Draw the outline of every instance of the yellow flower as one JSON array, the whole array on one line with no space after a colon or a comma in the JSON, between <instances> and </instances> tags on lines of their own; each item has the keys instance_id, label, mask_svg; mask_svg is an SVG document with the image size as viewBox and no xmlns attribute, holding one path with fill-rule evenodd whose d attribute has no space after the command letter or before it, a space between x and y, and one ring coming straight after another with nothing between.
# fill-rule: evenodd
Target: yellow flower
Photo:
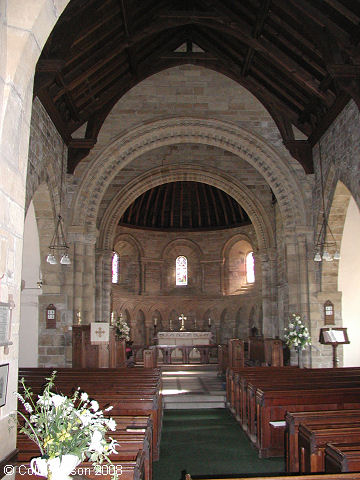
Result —
<instances>
[{"instance_id":1,"label":"yellow flower","mask_svg":"<svg viewBox=\"0 0 360 480\"><path fill-rule=\"evenodd\" d=\"M71 437L71 435L65 430L63 430L63 431L57 434L57 436L59 440L59 441L63 441L66 440L66 439Z\"/></svg>"},{"instance_id":2,"label":"yellow flower","mask_svg":"<svg viewBox=\"0 0 360 480\"><path fill-rule=\"evenodd\" d=\"M44 442L44 447L48 446L46 445L51 445L54 441L55 440L48 435L49 436L45 437Z\"/></svg>"}]
</instances>

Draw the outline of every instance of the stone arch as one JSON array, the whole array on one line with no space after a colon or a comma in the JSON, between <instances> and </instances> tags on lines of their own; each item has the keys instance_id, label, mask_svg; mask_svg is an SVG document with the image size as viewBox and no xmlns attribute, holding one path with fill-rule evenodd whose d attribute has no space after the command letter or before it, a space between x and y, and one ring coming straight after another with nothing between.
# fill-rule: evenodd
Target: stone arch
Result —
<instances>
[{"instance_id":1,"label":"stone arch","mask_svg":"<svg viewBox=\"0 0 360 480\"><path fill-rule=\"evenodd\" d=\"M163 146L175 144L190 143L211 145L233 153L246 161L259 171L271 188L277 198L284 221L286 227L306 224L305 203L304 197L299 184L286 161L275 149L270 146L261 138L233 124L213 119L184 118L183 117L158 120L139 126L121 136L101 152L92 162L84 176L74 204L73 221L74 225L89 224L95 224L97 214L101 200L112 180L123 167L144 153ZM226 192L232 194L228 187Z\"/></svg>"},{"instance_id":2,"label":"stone arch","mask_svg":"<svg viewBox=\"0 0 360 480\"><path fill-rule=\"evenodd\" d=\"M325 208L329 226L337 245L337 249L340 249L343 231L348 206L352 196L350 191L347 187L338 177L335 171L333 164L330 168L324 187L324 196L327 200ZM324 261L319 264L320 272L320 288L322 292L338 292L338 269L339 263L336 261L330 262ZM315 232L317 235L320 230L322 219L322 211L320 211L318 216L317 223L318 227ZM333 242L330 232L326 232L326 237L322 239L328 242ZM335 250L334 246L331 253L334 254Z\"/></svg>"},{"instance_id":3,"label":"stone arch","mask_svg":"<svg viewBox=\"0 0 360 480\"><path fill-rule=\"evenodd\" d=\"M244 310L245 310L244 306L242 306L236 311L235 320L235 337L238 338L245 339L249 335L244 315Z\"/></svg>"},{"instance_id":4,"label":"stone arch","mask_svg":"<svg viewBox=\"0 0 360 480\"><path fill-rule=\"evenodd\" d=\"M145 315L142 309L139 309L137 312L133 322L133 330L132 335L133 333L132 339L135 345L142 345L146 344L146 322Z\"/></svg>"},{"instance_id":5,"label":"stone arch","mask_svg":"<svg viewBox=\"0 0 360 480\"><path fill-rule=\"evenodd\" d=\"M155 325L155 320L156 322L156 326L158 331L160 331L164 329L163 321L163 317L160 311L156 308L156 309L151 311L151 325Z\"/></svg>"},{"instance_id":6,"label":"stone arch","mask_svg":"<svg viewBox=\"0 0 360 480\"><path fill-rule=\"evenodd\" d=\"M179 330L180 326L181 326L180 322L178 318L179 317L179 313L174 309L172 309L169 314L168 320L169 326L169 330Z\"/></svg>"},{"instance_id":7,"label":"stone arch","mask_svg":"<svg viewBox=\"0 0 360 480\"><path fill-rule=\"evenodd\" d=\"M222 282L222 291L224 295L238 294L242 286L243 286L247 283L246 274L246 255L255 249L253 242L247 235L242 234L238 234L228 240L223 247L221 255L222 264L222 271L221 276ZM237 247L241 248L242 252L234 258L234 249Z\"/></svg>"},{"instance_id":8,"label":"stone arch","mask_svg":"<svg viewBox=\"0 0 360 480\"><path fill-rule=\"evenodd\" d=\"M142 246L140 244L131 234L119 234L114 241L114 249L119 255L119 279L117 284L117 288L121 288L127 291L130 291L134 293L141 293L142 289L142 269L141 262L144 255Z\"/></svg>"},{"instance_id":9,"label":"stone arch","mask_svg":"<svg viewBox=\"0 0 360 480\"><path fill-rule=\"evenodd\" d=\"M236 182L230 177L212 168L207 168L205 172L202 167L188 165L179 167L172 166L155 168L135 179L123 188L112 200L103 216L99 229L100 233L98 241L99 248L107 249L111 247L118 223L122 215L130 204L140 195L150 188L166 183L176 181L195 181L212 185L222 190L230 195L245 209L253 224L257 237L258 246L265 249L273 245L273 232L267 215L262 205L250 190L244 185Z\"/></svg>"},{"instance_id":10,"label":"stone arch","mask_svg":"<svg viewBox=\"0 0 360 480\"><path fill-rule=\"evenodd\" d=\"M161 279L162 291L179 295L180 294L188 293L197 291L200 292L203 287L202 281L203 277L201 260L203 259L203 254L198 244L191 240L183 238L177 238L177 239L170 241L164 248L161 254L162 266ZM188 282L186 286L178 286L175 282L176 272L175 263L176 259L179 255L183 255L187 258L188 266Z\"/></svg>"},{"instance_id":11,"label":"stone arch","mask_svg":"<svg viewBox=\"0 0 360 480\"><path fill-rule=\"evenodd\" d=\"M253 327L258 328L256 324L257 323L255 317L255 306L253 305L250 310L249 312L248 321L249 335L251 335L251 331Z\"/></svg>"},{"instance_id":12,"label":"stone arch","mask_svg":"<svg viewBox=\"0 0 360 480\"><path fill-rule=\"evenodd\" d=\"M230 317L230 313L228 309L224 309L221 314L220 317L220 332L219 330L220 338L220 343L223 344L227 343L227 342L231 337L232 339L233 333L232 322Z\"/></svg>"}]
</instances>

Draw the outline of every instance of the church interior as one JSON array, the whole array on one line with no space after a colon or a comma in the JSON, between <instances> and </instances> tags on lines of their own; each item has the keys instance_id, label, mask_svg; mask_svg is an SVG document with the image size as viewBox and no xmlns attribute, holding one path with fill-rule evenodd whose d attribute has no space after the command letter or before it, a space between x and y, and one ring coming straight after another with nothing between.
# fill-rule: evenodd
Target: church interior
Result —
<instances>
[{"instance_id":1,"label":"church interior","mask_svg":"<svg viewBox=\"0 0 360 480\"><path fill-rule=\"evenodd\" d=\"M360 3L356 0L171 0L5 0L0 3L0 383L0 478L11 478L5 469L9 462L29 463L35 451L8 426L10 415L20 406L15 394L22 376L38 391L50 371L58 371L58 384L68 393L82 382L99 403L114 399L114 417L120 426L114 436L135 450L120 459L127 480L165 480L165 476L216 478L266 473L275 477L316 478L360 478L359 369L360 253L354 249L360 235ZM194 466L178 453L195 430L214 433L217 423L225 427L212 451L189 439L189 458L198 459ZM126 438L125 423L136 422L144 438ZM246 468L230 461L230 445L243 452ZM327 437L317 454L308 453L310 442ZM295 343L290 333L297 321L304 329ZM205 468L218 455L224 462ZM244 436L238 445L231 429ZM176 459L170 460L176 440Z\"/></svg>"}]
</instances>

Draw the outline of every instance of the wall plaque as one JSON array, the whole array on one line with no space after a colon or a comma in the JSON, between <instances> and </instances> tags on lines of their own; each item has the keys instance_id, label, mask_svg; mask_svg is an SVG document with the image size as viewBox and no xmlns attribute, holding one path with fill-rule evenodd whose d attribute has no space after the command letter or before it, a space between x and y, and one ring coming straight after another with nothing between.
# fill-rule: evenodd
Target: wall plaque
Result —
<instances>
[{"instance_id":1,"label":"wall plaque","mask_svg":"<svg viewBox=\"0 0 360 480\"><path fill-rule=\"evenodd\" d=\"M0 302L0 345L7 345L11 342L9 342L10 330L10 305L11 304L7 303Z\"/></svg>"},{"instance_id":2,"label":"wall plaque","mask_svg":"<svg viewBox=\"0 0 360 480\"><path fill-rule=\"evenodd\" d=\"M0 407L4 406L6 404L6 400L7 386L8 380L9 364L2 364L4 365L0 365Z\"/></svg>"},{"instance_id":3,"label":"wall plaque","mask_svg":"<svg viewBox=\"0 0 360 480\"><path fill-rule=\"evenodd\" d=\"M330 325L335 324L334 307L333 303L329 300L327 300L324 304L324 320L325 325Z\"/></svg>"}]
</instances>

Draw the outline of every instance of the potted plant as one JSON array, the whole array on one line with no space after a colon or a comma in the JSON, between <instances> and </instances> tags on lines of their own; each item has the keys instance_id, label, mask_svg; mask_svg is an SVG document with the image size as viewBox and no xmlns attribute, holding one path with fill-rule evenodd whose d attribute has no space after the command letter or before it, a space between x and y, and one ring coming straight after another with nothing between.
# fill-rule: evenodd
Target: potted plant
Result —
<instances>
[{"instance_id":1,"label":"potted plant","mask_svg":"<svg viewBox=\"0 0 360 480\"><path fill-rule=\"evenodd\" d=\"M289 347L293 346L298 355L298 365L301 369L303 365L302 358L302 351L305 350L308 345L311 345L311 338L308 330L306 326L302 323L300 315L293 313L291 317L287 328L284 329L285 333L284 338L286 343Z\"/></svg>"},{"instance_id":2,"label":"potted plant","mask_svg":"<svg viewBox=\"0 0 360 480\"><path fill-rule=\"evenodd\" d=\"M99 409L99 403L95 400L90 400L88 394L77 389L71 397L53 392L56 370L46 382L42 395L35 396L29 387L25 385L24 379L21 379L22 393L15 393L23 405L23 409L18 411L11 416L12 420L19 423L19 432L28 436L38 447L42 457L33 458L30 464L33 473L56 480L70 479L69 475L81 461L87 460L93 463L96 473L97 466L105 461L111 464L109 455L116 452L117 442L110 437L108 441L104 436L108 430L115 431L116 423L112 418L104 416L104 412L110 411L113 407L108 407L103 411ZM118 478L114 469L113 468L114 478Z\"/></svg>"}]
</instances>

